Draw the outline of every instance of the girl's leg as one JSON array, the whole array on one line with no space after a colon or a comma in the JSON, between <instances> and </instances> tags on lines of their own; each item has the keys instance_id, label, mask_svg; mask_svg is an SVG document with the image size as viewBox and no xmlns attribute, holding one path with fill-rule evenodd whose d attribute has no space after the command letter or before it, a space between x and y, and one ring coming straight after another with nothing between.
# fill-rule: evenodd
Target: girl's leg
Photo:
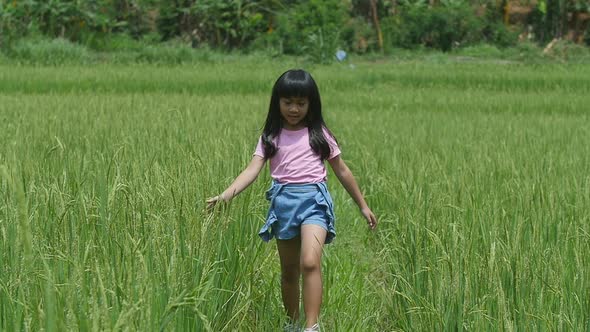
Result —
<instances>
[{"instance_id":1,"label":"girl's leg","mask_svg":"<svg viewBox=\"0 0 590 332\"><path fill-rule=\"evenodd\" d=\"M312 327L318 321L322 299L321 255L323 246L327 233L321 226L310 224L301 226L301 269L303 273L303 293L304 309L306 317L306 327Z\"/></svg>"},{"instance_id":2,"label":"girl's leg","mask_svg":"<svg viewBox=\"0 0 590 332\"><path fill-rule=\"evenodd\" d=\"M289 240L277 240L277 245L280 258L281 268L281 290L283 302L287 314L293 322L296 322L299 318L300 289L299 285L300 273L300 258L301 238L298 236Z\"/></svg>"}]
</instances>

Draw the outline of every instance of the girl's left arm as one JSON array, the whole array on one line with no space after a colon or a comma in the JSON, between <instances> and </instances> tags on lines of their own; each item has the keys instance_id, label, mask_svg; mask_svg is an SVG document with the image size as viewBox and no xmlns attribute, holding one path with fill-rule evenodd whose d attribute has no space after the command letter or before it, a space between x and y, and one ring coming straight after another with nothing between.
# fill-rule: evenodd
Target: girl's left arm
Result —
<instances>
[{"instance_id":1,"label":"girl's left arm","mask_svg":"<svg viewBox=\"0 0 590 332\"><path fill-rule=\"evenodd\" d=\"M366 220L370 229L375 229L377 225L377 219L366 203L355 179L351 171L339 155L328 160L335 174L341 183L358 206L363 216Z\"/></svg>"}]
</instances>

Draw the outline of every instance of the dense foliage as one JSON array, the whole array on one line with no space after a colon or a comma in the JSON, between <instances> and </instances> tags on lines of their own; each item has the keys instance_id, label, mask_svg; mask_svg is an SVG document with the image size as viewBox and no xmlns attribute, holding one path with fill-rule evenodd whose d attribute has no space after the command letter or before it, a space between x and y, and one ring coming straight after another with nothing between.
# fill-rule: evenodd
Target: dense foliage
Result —
<instances>
[{"instance_id":1,"label":"dense foliage","mask_svg":"<svg viewBox=\"0 0 590 332\"><path fill-rule=\"evenodd\" d=\"M518 2L470 0L226 0L94 0L90 1L72 0L0 0L0 49L11 53L16 42L24 37L62 38L96 50L110 50L122 37L149 43L177 41L194 48L207 47L224 50L237 49L248 51L263 49L279 54L306 54L321 62L337 48L360 53L405 48L427 47L447 51L457 47L481 43L487 43L502 47L515 45L519 37L543 43L559 37L568 37L578 42L588 42L590 38L589 0L523 1ZM514 7L525 8L526 14L522 19L512 13Z\"/></svg>"}]
</instances>

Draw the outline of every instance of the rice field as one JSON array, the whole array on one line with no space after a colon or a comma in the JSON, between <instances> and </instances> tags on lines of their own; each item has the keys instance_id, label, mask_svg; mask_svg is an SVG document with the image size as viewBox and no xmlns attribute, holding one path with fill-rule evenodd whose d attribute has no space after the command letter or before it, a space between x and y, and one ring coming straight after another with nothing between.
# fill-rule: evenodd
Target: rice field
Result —
<instances>
[{"instance_id":1,"label":"rice field","mask_svg":"<svg viewBox=\"0 0 590 332\"><path fill-rule=\"evenodd\" d=\"M280 331L285 321L280 295L279 266L275 243L265 244L257 236L268 206L262 195L271 182L267 169L247 191L210 215L203 212L205 199L222 191L249 161L266 116L272 83L285 69L303 66L312 72L320 88L327 123L338 139L345 159L380 222L377 231L369 232L356 207L332 173L328 182L335 201L338 237L324 250L324 303L320 320L324 331L547 331L590 331L590 68L586 65L550 64L536 65L446 61L360 62L353 68L346 65L308 66L292 60L263 61L231 59L187 66L107 65L51 67L0 66L0 331Z\"/></svg>"}]
</instances>

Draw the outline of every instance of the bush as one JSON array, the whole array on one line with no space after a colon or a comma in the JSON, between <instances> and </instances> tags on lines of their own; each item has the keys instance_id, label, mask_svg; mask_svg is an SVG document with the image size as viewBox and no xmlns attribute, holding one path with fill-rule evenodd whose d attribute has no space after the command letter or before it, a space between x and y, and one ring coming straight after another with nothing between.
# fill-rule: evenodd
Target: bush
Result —
<instances>
[{"instance_id":1,"label":"bush","mask_svg":"<svg viewBox=\"0 0 590 332\"><path fill-rule=\"evenodd\" d=\"M34 39L21 39L16 42L9 52L11 56L21 62L33 64L52 65L60 65L70 63L83 64L91 62L94 60L91 53L87 48L81 45L73 43L67 40L60 38L50 40L42 38L36 38Z\"/></svg>"},{"instance_id":2,"label":"bush","mask_svg":"<svg viewBox=\"0 0 590 332\"><path fill-rule=\"evenodd\" d=\"M374 25L369 22L363 17L353 17L347 22L343 30L342 37L345 44L355 53L361 54L374 51L378 51L378 43Z\"/></svg>"},{"instance_id":3,"label":"bush","mask_svg":"<svg viewBox=\"0 0 590 332\"><path fill-rule=\"evenodd\" d=\"M567 40L559 40L550 50L547 55L550 57L561 60L571 62L582 62L586 63L590 62L590 49L584 46L576 44L571 41Z\"/></svg>"},{"instance_id":4,"label":"bush","mask_svg":"<svg viewBox=\"0 0 590 332\"><path fill-rule=\"evenodd\" d=\"M115 51L138 51L146 46L138 40L133 39L129 35L122 33L118 34L114 34L106 35L94 38L88 42L87 46L98 51L112 52Z\"/></svg>"},{"instance_id":5,"label":"bush","mask_svg":"<svg viewBox=\"0 0 590 332\"><path fill-rule=\"evenodd\" d=\"M334 53L339 47L343 47L342 28L348 19L348 13L343 1L339 0L304 0L293 6L288 10L279 14L278 19L277 29L273 32L274 36L270 37L281 43L280 47L285 54L304 55L314 62L319 62L323 63L332 61L334 58Z\"/></svg>"},{"instance_id":6,"label":"bush","mask_svg":"<svg viewBox=\"0 0 590 332\"><path fill-rule=\"evenodd\" d=\"M419 45L438 49L446 52L461 45L466 45L478 42L481 38L482 22L474 14L470 6L466 2L450 3L431 7L422 2L418 2L413 4L407 3L400 7L400 15L386 18L383 23L385 35L389 37L389 42L395 47L413 48Z\"/></svg>"},{"instance_id":7,"label":"bush","mask_svg":"<svg viewBox=\"0 0 590 332\"><path fill-rule=\"evenodd\" d=\"M10 4L4 1L0 1L0 50L8 50L12 45L14 41L19 39L28 32L29 22L21 18L26 17L26 8L20 4L16 5L16 3Z\"/></svg>"},{"instance_id":8,"label":"bush","mask_svg":"<svg viewBox=\"0 0 590 332\"><path fill-rule=\"evenodd\" d=\"M152 33L144 35L141 39L132 38L130 35L123 33L115 34L105 35L94 39L86 45L98 51L114 52L127 51L140 51L149 46L159 45L160 37L157 33Z\"/></svg>"},{"instance_id":9,"label":"bush","mask_svg":"<svg viewBox=\"0 0 590 332\"><path fill-rule=\"evenodd\" d=\"M167 39L180 36L191 41L194 47L205 45L226 49L243 48L248 46L255 38L268 29L269 14L278 8L276 1L247 0L238 1L200 0L179 3L173 2L163 2L157 22L159 32Z\"/></svg>"},{"instance_id":10,"label":"bush","mask_svg":"<svg viewBox=\"0 0 590 332\"><path fill-rule=\"evenodd\" d=\"M172 65L194 63L212 62L215 54L207 47L204 47L195 49L189 46L185 43L175 40L164 43L154 44L143 43L145 44L138 44L132 49L119 49L115 51L105 53L107 61L123 64L146 63L160 65Z\"/></svg>"},{"instance_id":11,"label":"bush","mask_svg":"<svg viewBox=\"0 0 590 332\"><path fill-rule=\"evenodd\" d=\"M458 56L459 55L472 57L479 58L501 58L503 55L502 51L493 45L485 44L478 44L476 45L468 46L457 51Z\"/></svg>"},{"instance_id":12,"label":"bush","mask_svg":"<svg viewBox=\"0 0 590 332\"><path fill-rule=\"evenodd\" d=\"M542 50L536 43L529 41L524 41L516 44L516 46L512 48L508 48L504 50L504 53L507 58L518 60L522 60L532 62L536 62L542 59Z\"/></svg>"},{"instance_id":13,"label":"bush","mask_svg":"<svg viewBox=\"0 0 590 332\"><path fill-rule=\"evenodd\" d=\"M190 47L182 45L172 46L160 45L158 46L147 46L140 50L136 59L137 61L155 64L180 64L193 62L197 55L195 51Z\"/></svg>"},{"instance_id":14,"label":"bush","mask_svg":"<svg viewBox=\"0 0 590 332\"><path fill-rule=\"evenodd\" d=\"M493 21L488 21L482 31L482 35L484 36L484 40L488 43L496 45L500 47L508 47L515 46L518 41L519 32L515 30L510 30L503 22Z\"/></svg>"},{"instance_id":15,"label":"bush","mask_svg":"<svg viewBox=\"0 0 590 332\"><path fill-rule=\"evenodd\" d=\"M0 64L4 64L9 63L9 57L8 59L4 53L0 51Z\"/></svg>"}]
</instances>

